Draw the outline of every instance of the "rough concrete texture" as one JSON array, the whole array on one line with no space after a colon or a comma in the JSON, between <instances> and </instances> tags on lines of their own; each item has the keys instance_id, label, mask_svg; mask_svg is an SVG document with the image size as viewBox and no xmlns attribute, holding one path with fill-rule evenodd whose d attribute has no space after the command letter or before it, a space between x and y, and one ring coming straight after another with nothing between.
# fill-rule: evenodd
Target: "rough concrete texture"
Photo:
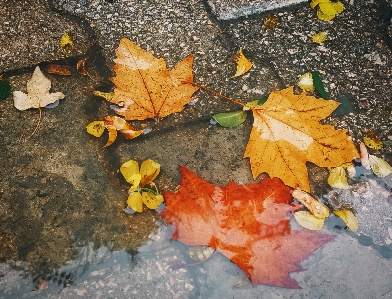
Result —
<instances>
[{"instance_id":1,"label":"rough concrete texture","mask_svg":"<svg viewBox=\"0 0 392 299\"><path fill-rule=\"evenodd\" d=\"M1 2L0 21L0 73L8 71L35 65L40 62L57 60L78 55L85 54L94 43L94 34L87 22L80 20L76 20L74 17L62 15L53 11L45 0L24 1L14 0L5 0ZM59 41L64 32L73 36L74 42L74 46L69 50L62 49L59 45Z\"/></svg>"},{"instance_id":2,"label":"rough concrete texture","mask_svg":"<svg viewBox=\"0 0 392 299\"><path fill-rule=\"evenodd\" d=\"M343 94L353 103L354 111L348 115L327 118L326 122L347 130L357 143L362 137L366 128L379 132L385 149L371 152L392 164L391 96L392 56L387 31L391 10L386 2L356 2L331 22L321 22L306 4L228 21L217 21L217 10L201 1L85 1L57 0L47 4L37 1L30 4L45 7L47 12L61 21L50 30L56 33L51 43L53 51L33 61L26 50L8 63L6 70L18 70L3 74L15 90L26 91L26 83L33 71L33 65L51 59L70 58L58 62L71 67L72 75L67 77L45 74L52 82L52 92L62 91L66 96L56 108L43 110L43 118L37 133L25 142L20 137L31 133L38 122L38 110L19 111L14 108L12 96L0 103L1 156L0 185L0 261L12 260L0 265L0 298L316 298L391 298L391 249L387 227L392 227L392 207L385 182L370 175L363 181L352 181L352 189L335 194L326 183L328 171L309 164L312 193L328 202L336 196L356 211L360 224L357 234L340 228L345 225L335 217L329 217L322 231L337 235L336 239L301 264L307 271L294 274L303 290L289 290L264 286L252 287L241 270L219 254L199 266L171 271L168 262L177 259L190 263L185 244L169 241L170 227L163 226L154 210L128 216L124 212L129 185L117 170L128 159L142 160L150 158L160 163L162 170L156 181L159 189L174 191L180 182L178 165L184 165L211 183L225 186L231 179L241 183L253 183L248 160L242 158L252 123L251 117L237 128L227 129L210 124L209 120L214 113L240 109L236 105L201 90L196 93L197 104L157 122L150 120L131 123L137 128L148 126L153 131L130 141L119 136L112 146L105 148L107 133L98 139L86 134L85 125L113 113L107 102L92 95L93 90L109 91L114 85L107 79L114 75L111 68L114 51L121 37L126 37L165 60L170 68L192 52L195 56L195 81L244 102L267 96L272 90L295 84L301 74L318 69L332 98ZM84 52L75 44L75 52L64 54L58 47L58 39L70 24L69 19L75 22L74 28L86 28L85 22L89 23L96 36L97 47L92 47L86 55L71 58ZM254 64L252 70L242 77L231 79L236 67L231 58L241 45ZM6 10L0 10L0 15L16 33L17 23L9 20L20 19L26 10L11 10L8 5ZM272 13L280 18L275 30L266 30L262 25L266 15ZM329 37L322 46L311 42L312 34L329 29ZM92 77L80 75L75 68L77 59L87 58L87 67ZM42 41L49 36L41 30L36 30L28 35ZM49 282L49 289L37 291L39 276ZM42 18L38 15L28 19L27 27L37 26ZM14 44L2 43L3 52L11 51ZM251 2L240 2L244 8ZM293 220L293 228L300 229Z\"/></svg>"}]
</instances>

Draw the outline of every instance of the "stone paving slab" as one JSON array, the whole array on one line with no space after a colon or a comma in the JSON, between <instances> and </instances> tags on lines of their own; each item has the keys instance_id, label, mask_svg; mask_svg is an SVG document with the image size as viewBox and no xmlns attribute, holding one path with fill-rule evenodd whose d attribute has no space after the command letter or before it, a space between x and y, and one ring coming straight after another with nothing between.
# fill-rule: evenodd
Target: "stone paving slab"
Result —
<instances>
[{"instance_id":1,"label":"stone paving slab","mask_svg":"<svg viewBox=\"0 0 392 299\"><path fill-rule=\"evenodd\" d=\"M86 53L95 42L94 33L85 21L53 12L45 0L24 1L16 0L6 0L1 3L0 16L0 74L7 71L19 69L32 66L44 61L51 61L79 55ZM74 35L74 46L68 51L63 50L59 45L59 41L64 32Z\"/></svg>"},{"instance_id":2,"label":"stone paving slab","mask_svg":"<svg viewBox=\"0 0 392 299\"><path fill-rule=\"evenodd\" d=\"M304 0L237 0L233 1L229 0L207 0L208 3L212 11L216 16L220 20L229 20L251 15L258 13L269 11L276 9L282 8L296 4L307 2Z\"/></svg>"}]
</instances>

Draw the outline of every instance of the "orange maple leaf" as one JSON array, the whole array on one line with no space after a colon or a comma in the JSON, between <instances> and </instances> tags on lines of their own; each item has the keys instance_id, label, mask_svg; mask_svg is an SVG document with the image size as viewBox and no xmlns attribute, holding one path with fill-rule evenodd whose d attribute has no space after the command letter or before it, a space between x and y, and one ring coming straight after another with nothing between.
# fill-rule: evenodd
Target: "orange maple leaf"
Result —
<instances>
[{"instance_id":1,"label":"orange maple leaf","mask_svg":"<svg viewBox=\"0 0 392 299\"><path fill-rule=\"evenodd\" d=\"M167 70L165 61L161 58L156 58L149 52L143 50L126 38L121 38L119 47L116 50L117 58L113 60L116 64L112 67L116 73L116 77L110 79L116 86L110 102L114 103L122 107L114 111L118 114L124 116L126 120L143 120L149 118L156 118L161 119L166 116L173 113L183 111L184 105L193 100L191 96L199 88L192 85L193 79L192 65L193 63L193 55L190 55L177 64L171 71Z\"/></svg>"},{"instance_id":2,"label":"orange maple leaf","mask_svg":"<svg viewBox=\"0 0 392 299\"><path fill-rule=\"evenodd\" d=\"M321 167L337 167L346 162L350 162L360 156L353 142L344 130L335 130L333 126L320 124L319 121L330 115L340 103L330 100L321 100L303 93L298 95L293 95L293 86L280 91L273 91L263 105L253 108L254 122L250 137L243 157L249 157L253 176L255 179L261 172L266 172L272 177L278 177L287 185L294 188L299 187L305 191L310 192L306 161L309 161Z\"/></svg>"},{"instance_id":3,"label":"orange maple leaf","mask_svg":"<svg viewBox=\"0 0 392 299\"><path fill-rule=\"evenodd\" d=\"M264 284L289 288L300 288L297 282L289 276L289 273L303 270L298 263L308 257L315 251L334 239L334 236L306 230L296 231L290 229L288 221L291 213L299 209L299 206L290 204L292 200L290 188L284 185L279 178L267 178L256 184L239 185L232 181L224 187L219 187L205 181L184 167L180 167L182 178L178 193L164 192L167 207L160 214L165 222L174 226L174 232L171 238L192 246L199 245L205 245L214 248L235 263L245 272L255 285Z\"/></svg>"}]
</instances>

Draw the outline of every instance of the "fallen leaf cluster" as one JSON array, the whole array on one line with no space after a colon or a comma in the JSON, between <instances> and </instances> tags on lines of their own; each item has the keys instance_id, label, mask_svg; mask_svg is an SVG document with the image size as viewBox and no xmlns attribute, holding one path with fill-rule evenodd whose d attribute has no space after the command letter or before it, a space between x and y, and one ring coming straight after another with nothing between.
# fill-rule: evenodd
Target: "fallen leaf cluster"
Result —
<instances>
[{"instance_id":1,"label":"fallen leaf cluster","mask_svg":"<svg viewBox=\"0 0 392 299\"><path fill-rule=\"evenodd\" d=\"M113 69L116 73L116 77L110 79L116 86L112 93L103 93L99 92L94 94L104 97L107 100L117 105L117 109L114 110L117 114L123 116L125 120L144 120L150 118L161 119L173 113L182 111L185 105L193 100L191 96L199 88L192 85L193 79L192 65L193 63L193 55L190 55L177 64L172 70L167 70L166 63L162 58L158 59L149 52L142 49L126 38L121 38L119 47L116 50L117 57L114 61Z\"/></svg>"}]
</instances>

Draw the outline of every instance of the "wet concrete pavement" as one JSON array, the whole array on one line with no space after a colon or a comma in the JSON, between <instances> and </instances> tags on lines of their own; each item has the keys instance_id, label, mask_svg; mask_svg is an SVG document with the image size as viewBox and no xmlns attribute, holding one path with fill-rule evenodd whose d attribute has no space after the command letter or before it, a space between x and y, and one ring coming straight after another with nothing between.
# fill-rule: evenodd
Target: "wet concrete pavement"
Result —
<instances>
[{"instance_id":1,"label":"wet concrete pavement","mask_svg":"<svg viewBox=\"0 0 392 299\"><path fill-rule=\"evenodd\" d=\"M112 85L108 78L114 75L110 68L120 38L125 37L165 60L170 68L192 52L195 56L195 81L243 102L266 96L273 90L296 84L299 77L307 71L319 71L332 98L344 95L353 103L353 113L326 120L340 129L347 129L357 144L367 128L377 131L384 144L384 149L373 153L392 164L391 99L392 65L389 4L382 1L345 3L346 10L331 22L320 21L307 3L242 17L266 5L264 1L238 1L231 6L223 1L171 1L167 2L54 0L50 1L8 1L0 11L0 19L3 24L0 47L0 71L14 90L24 91L36 64L44 67L46 62L52 61L71 66L72 76L45 75L52 81L52 92L62 91L66 96L56 108L43 110L43 117L38 133L25 142L19 137L33 131L38 119L38 110L19 111L14 108L12 96L0 102L1 115L0 234L2 242L1 261L13 260L0 266L0 298L267 298L388 298L392 297L391 250L388 227L392 228L392 206L389 201L390 189L383 181L371 175L344 194L355 210L360 223L358 233L337 229L333 218L324 226L324 232L338 235L336 239L301 264L307 271L292 274L303 290L289 290L265 286L253 287L239 268L219 254L199 267L171 270L166 264L175 259L187 260L186 246L176 242L169 242L170 228L163 225L156 213L148 211L130 216L123 212L129 186L118 171L121 164L130 159L153 159L161 164L162 171L156 181L161 190L174 191L180 182L178 165L184 165L209 182L223 186L231 180L245 184L253 182L248 160L242 158L251 127L251 118L237 128L227 129L209 123L212 114L239 109L234 104L201 90L196 93L197 103L159 122L149 120L131 123L138 128L144 125L152 129L151 133L130 141L119 136L112 146L105 148L107 134L97 139L84 132L88 123L113 113L106 101L91 95L94 90L110 91ZM312 193L320 198L333 193L326 183L328 171L309 164ZM253 69L242 77L231 79L236 67L231 58L241 46L254 65ZM74 33L74 47L66 52L57 44L64 31ZM272 30L263 29L263 22L268 13L277 16L280 23ZM329 38L321 45L311 42L311 35L323 30L329 30ZM91 77L80 75L75 67L77 60L86 58ZM48 290L36 291L39 276L50 282ZM231 17L223 16L230 9Z\"/></svg>"}]
</instances>

